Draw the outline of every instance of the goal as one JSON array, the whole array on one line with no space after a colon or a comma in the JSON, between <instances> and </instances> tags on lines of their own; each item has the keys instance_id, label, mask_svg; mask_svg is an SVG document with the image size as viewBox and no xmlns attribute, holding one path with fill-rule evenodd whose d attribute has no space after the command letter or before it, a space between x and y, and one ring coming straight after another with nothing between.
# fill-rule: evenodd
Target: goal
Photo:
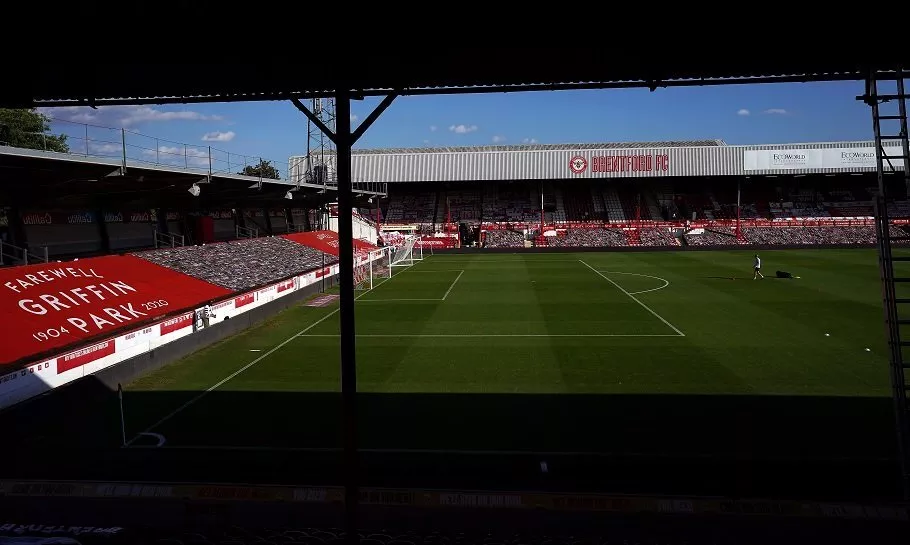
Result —
<instances>
[{"instance_id":1,"label":"goal","mask_svg":"<svg viewBox=\"0 0 910 545\"><path fill-rule=\"evenodd\" d=\"M355 290L370 290L391 277L390 254L389 248L381 248L379 249L355 254L354 278Z\"/></svg>"},{"instance_id":2,"label":"goal","mask_svg":"<svg viewBox=\"0 0 910 545\"><path fill-rule=\"evenodd\" d=\"M417 236L409 235L405 236L401 244L393 248L390 265L392 267L398 267L411 266L416 262L423 260L423 247L416 245L419 239Z\"/></svg>"}]
</instances>

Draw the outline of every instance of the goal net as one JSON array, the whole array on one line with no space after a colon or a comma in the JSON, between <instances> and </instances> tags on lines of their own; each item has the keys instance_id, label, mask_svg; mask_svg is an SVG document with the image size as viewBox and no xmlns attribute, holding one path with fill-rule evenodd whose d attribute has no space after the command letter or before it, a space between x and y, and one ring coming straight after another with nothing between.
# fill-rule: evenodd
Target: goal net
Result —
<instances>
[{"instance_id":1,"label":"goal net","mask_svg":"<svg viewBox=\"0 0 910 545\"><path fill-rule=\"evenodd\" d=\"M402 243L393 248L393 252L391 258L391 267L410 266L423 259L423 251L422 246L416 245L419 239L417 236L409 235L403 238Z\"/></svg>"},{"instance_id":2,"label":"goal net","mask_svg":"<svg viewBox=\"0 0 910 545\"><path fill-rule=\"evenodd\" d=\"M354 278L355 290L370 290L391 277L390 255L389 248L381 248L367 252L360 252L355 254Z\"/></svg>"}]
</instances>

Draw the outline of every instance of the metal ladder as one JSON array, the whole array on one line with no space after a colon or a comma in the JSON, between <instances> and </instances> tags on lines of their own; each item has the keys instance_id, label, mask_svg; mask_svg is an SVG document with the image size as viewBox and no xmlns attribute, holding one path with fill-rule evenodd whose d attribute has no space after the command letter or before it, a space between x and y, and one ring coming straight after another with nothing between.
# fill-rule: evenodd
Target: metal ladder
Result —
<instances>
[{"instance_id":1,"label":"metal ladder","mask_svg":"<svg viewBox=\"0 0 910 545\"><path fill-rule=\"evenodd\" d=\"M866 93L858 98L870 106L872 110L878 189L874 204L874 214L885 322L888 343L890 370L903 493L905 501L910 499L910 416L908 412L907 397L910 386L907 382L906 371L908 367L904 360L903 349L910 346L910 341L902 340L901 326L910 325L910 294L899 296L896 287L898 283L910 283L910 265L898 265L899 274L895 275L895 263L910 262L910 255L893 255L891 242L910 242L910 233L892 234L888 210L888 174L903 172L905 185L910 179L910 146L908 142L908 128L905 85L904 79L906 75L902 69L890 72L874 72L866 79ZM879 93L879 83L886 83L894 86L895 92ZM882 113L882 104L888 104L888 113ZM896 140L900 146L892 145ZM896 113L893 107L896 103Z\"/></svg>"}]
</instances>

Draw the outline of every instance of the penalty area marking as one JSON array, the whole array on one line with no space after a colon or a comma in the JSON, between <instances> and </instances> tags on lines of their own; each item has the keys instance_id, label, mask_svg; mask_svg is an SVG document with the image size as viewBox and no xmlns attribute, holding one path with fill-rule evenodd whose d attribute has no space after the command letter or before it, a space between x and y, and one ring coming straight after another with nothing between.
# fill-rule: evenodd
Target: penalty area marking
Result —
<instances>
[{"instance_id":1,"label":"penalty area marking","mask_svg":"<svg viewBox=\"0 0 910 545\"><path fill-rule=\"evenodd\" d=\"M176 409L166 415L135 436L124 445L124 447L130 447L138 439L142 436L157 435L151 431L180 413L184 410L193 405L209 393L217 389L223 385L295 340L301 335L306 333L334 315L340 312L340 306L300 331L296 333L239 369L197 395ZM355 297L355 301L370 292L370 289Z\"/></svg>"},{"instance_id":2,"label":"penalty area marking","mask_svg":"<svg viewBox=\"0 0 910 545\"><path fill-rule=\"evenodd\" d=\"M465 270L461 270L445 293L442 298L443 301L445 301L463 274Z\"/></svg>"},{"instance_id":3,"label":"penalty area marking","mask_svg":"<svg viewBox=\"0 0 910 545\"><path fill-rule=\"evenodd\" d=\"M596 338L619 337L678 337L681 335L675 334L355 334L359 338ZM337 333L333 334L302 334L298 337L329 338L336 338L341 335Z\"/></svg>"},{"instance_id":4,"label":"penalty area marking","mask_svg":"<svg viewBox=\"0 0 910 545\"><path fill-rule=\"evenodd\" d=\"M629 292L630 295L637 295L651 292L666 288L670 283L669 281L663 278L655 276L644 274L624 272L614 271L598 270L597 273L612 274L617 274L649 278L665 282L662 286L655 288L633 292Z\"/></svg>"},{"instance_id":5,"label":"penalty area marking","mask_svg":"<svg viewBox=\"0 0 910 545\"><path fill-rule=\"evenodd\" d=\"M402 271L404 272L423 273L456 272L460 273L455 278L444 294L441 298L377 298L371 297L358 300L360 303L377 302L440 302L445 301L465 271L464 269L450 269L448 270L440 270ZM369 292L365 292L364 295Z\"/></svg>"},{"instance_id":6,"label":"penalty area marking","mask_svg":"<svg viewBox=\"0 0 910 545\"><path fill-rule=\"evenodd\" d=\"M380 299L373 298L369 299L361 299L358 303L381 302L440 302L444 299L435 298L437 299L417 298L386 298Z\"/></svg>"},{"instance_id":7,"label":"penalty area marking","mask_svg":"<svg viewBox=\"0 0 910 545\"><path fill-rule=\"evenodd\" d=\"M686 336L683 332L645 304L632 294L617 283L584 261L579 259L578 261L596 274L610 283L634 301L644 309L662 322L678 334L677 336Z\"/></svg>"}]
</instances>

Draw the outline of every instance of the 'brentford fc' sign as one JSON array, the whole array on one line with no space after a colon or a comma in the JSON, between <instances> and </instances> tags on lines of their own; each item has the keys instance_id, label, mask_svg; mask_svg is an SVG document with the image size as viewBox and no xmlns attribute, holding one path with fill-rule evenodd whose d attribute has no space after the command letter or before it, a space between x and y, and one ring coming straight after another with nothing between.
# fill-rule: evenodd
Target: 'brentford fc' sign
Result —
<instances>
[{"instance_id":1,"label":"'brentford fc' sign","mask_svg":"<svg viewBox=\"0 0 910 545\"><path fill-rule=\"evenodd\" d=\"M587 171L590 164L590 173L636 172L667 172L669 168L669 156L665 154L652 154L650 155L600 155L592 156L589 160L583 156L573 156L569 162L570 171L575 174L582 174Z\"/></svg>"}]
</instances>

